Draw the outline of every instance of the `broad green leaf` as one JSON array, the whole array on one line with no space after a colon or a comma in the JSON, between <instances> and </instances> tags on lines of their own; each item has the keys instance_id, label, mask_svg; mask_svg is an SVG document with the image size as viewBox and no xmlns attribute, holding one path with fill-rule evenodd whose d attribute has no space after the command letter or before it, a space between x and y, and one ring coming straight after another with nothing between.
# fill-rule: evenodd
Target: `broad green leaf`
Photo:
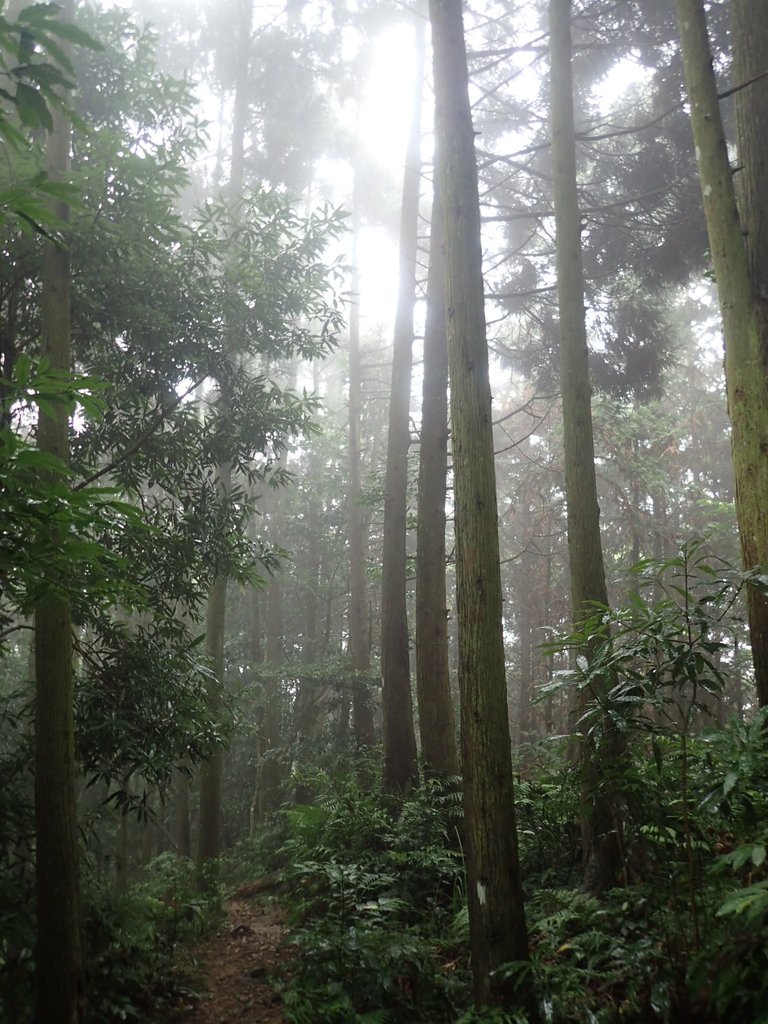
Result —
<instances>
[{"instance_id":1,"label":"broad green leaf","mask_svg":"<svg viewBox=\"0 0 768 1024\"><path fill-rule=\"evenodd\" d=\"M723 785L723 794L727 796L734 788L738 780L738 773L731 770L726 773L725 779Z\"/></svg>"},{"instance_id":2,"label":"broad green leaf","mask_svg":"<svg viewBox=\"0 0 768 1024\"><path fill-rule=\"evenodd\" d=\"M31 468L37 470L46 470L66 477L70 471L66 463L50 453L29 447L18 452L14 464L19 468Z\"/></svg>"},{"instance_id":3,"label":"broad green leaf","mask_svg":"<svg viewBox=\"0 0 768 1024\"><path fill-rule=\"evenodd\" d=\"M14 369L14 382L20 389L24 389L27 385L29 381L31 373L31 359L27 353L22 353L17 357Z\"/></svg>"},{"instance_id":4,"label":"broad green leaf","mask_svg":"<svg viewBox=\"0 0 768 1024\"><path fill-rule=\"evenodd\" d=\"M16 106L22 123L33 128L43 126L49 131L53 131L53 120L49 109L45 101L39 92L33 88L23 83L19 83L17 87L16 100Z\"/></svg>"}]
</instances>

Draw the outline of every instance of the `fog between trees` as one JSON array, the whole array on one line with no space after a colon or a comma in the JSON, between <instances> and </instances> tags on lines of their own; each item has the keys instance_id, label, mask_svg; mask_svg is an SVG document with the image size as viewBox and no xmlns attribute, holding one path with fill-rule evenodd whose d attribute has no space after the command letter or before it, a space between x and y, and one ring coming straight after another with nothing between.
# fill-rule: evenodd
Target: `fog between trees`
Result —
<instances>
[{"instance_id":1,"label":"fog between trees","mask_svg":"<svg viewBox=\"0 0 768 1024\"><path fill-rule=\"evenodd\" d=\"M749 0L625 3L314 0L72 4L9 7L0 18L3 264L0 269L2 653L0 704L0 988L8 1021L41 1023L184 1019L183 948L233 887L265 876L287 909L298 960L279 983L288 1021L758 1021L763 1010L768 919L765 711L768 692L768 321L766 317L768 42L765 18Z\"/></svg>"}]
</instances>

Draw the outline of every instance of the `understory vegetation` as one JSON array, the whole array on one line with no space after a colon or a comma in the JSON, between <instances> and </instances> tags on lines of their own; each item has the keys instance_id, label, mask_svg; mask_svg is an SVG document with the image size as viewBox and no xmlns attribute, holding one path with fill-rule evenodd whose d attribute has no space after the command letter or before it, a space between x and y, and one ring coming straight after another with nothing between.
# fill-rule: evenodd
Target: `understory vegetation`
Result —
<instances>
[{"instance_id":1,"label":"understory vegetation","mask_svg":"<svg viewBox=\"0 0 768 1024\"><path fill-rule=\"evenodd\" d=\"M710 702L727 679L728 645L710 639L737 597L739 574L711 568L695 545L675 560L637 568L656 601L649 605L638 591L626 608L596 614L591 628L601 636L592 665L611 666L615 683L609 694L611 721L626 733L626 753L612 786L623 796L615 808L622 849L622 885L597 898L582 887L578 817L581 792L578 768L568 750L574 736L555 737L527 748L516 769L519 851L527 907L532 970L543 1020L557 1024L629 1022L759 1022L768 1019L768 815L766 713L716 724ZM287 910L283 969L273 977L291 1024L356 1024L425 1022L523 1024L524 1014L472 1010L462 808L459 778L426 781L398 804L380 794L375 750L356 758L333 734L323 734L305 754L303 767L285 780L282 805L268 823L236 841L221 859L219 888L200 894L192 862L169 849L146 863L131 886L116 893L105 845L114 812L96 800L83 826L89 1022L178 1020L200 998L201 978L191 949L221 923L221 901L241 885L268 876L270 897ZM27 909L32 894L29 849L7 843L2 872L4 898L0 926L0 993L13 1021L25 1020L32 976L34 936ZM4 702L1 821L18 836L29 829L23 711ZM558 686L589 687L589 678L577 666ZM162 811L143 808L144 834L162 819ZM580 727L594 728L595 708L587 705ZM512 962L502 969L513 974L528 967ZM138 802L122 808L135 819ZM570 634L551 646L574 643Z\"/></svg>"},{"instance_id":2,"label":"understory vegetation","mask_svg":"<svg viewBox=\"0 0 768 1024\"><path fill-rule=\"evenodd\" d=\"M245 1011L294 1024L768 1024L768 190L768 20L754 0L400 0L82 0L0 3L0 1024L240 1024ZM210 977L234 990L206 999L206 955L246 950L249 960Z\"/></svg>"},{"instance_id":3,"label":"understory vegetation","mask_svg":"<svg viewBox=\"0 0 768 1024\"><path fill-rule=\"evenodd\" d=\"M598 900L580 886L578 838L574 825L578 804L578 783L556 742L528 764L518 786L519 834L534 975L544 1020L559 1024L607 1022L756 1021L766 1020L768 927L765 814L763 720L749 726L736 722L691 738L684 751L679 739L636 741L627 760L627 788L639 795L635 809L625 808L624 831L626 883ZM317 775L315 803L286 809L260 845L269 869L282 871L281 899L290 910L289 944L297 949L282 982L288 1020L300 1024L320 1020L341 1024L366 1021L523 1021L512 1012L478 1015L468 1008L471 990L460 803L451 781L428 783L406 800L395 819L381 801L328 771ZM679 791L683 758L688 776L687 811Z\"/></svg>"}]
</instances>

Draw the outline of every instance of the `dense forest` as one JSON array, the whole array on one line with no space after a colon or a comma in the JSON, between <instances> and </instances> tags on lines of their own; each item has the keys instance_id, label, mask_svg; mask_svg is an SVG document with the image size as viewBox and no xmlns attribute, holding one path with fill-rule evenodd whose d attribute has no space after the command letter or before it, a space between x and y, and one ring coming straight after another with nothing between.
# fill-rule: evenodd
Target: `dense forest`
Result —
<instances>
[{"instance_id":1,"label":"dense forest","mask_svg":"<svg viewBox=\"0 0 768 1024\"><path fill-rule=\"evenodd\" d=\"M768 15L763 0L66 0L28 5L16 0L0 8L0 1021L10 1024L254 1024L768 1024Z\"/></svg>"}]
</instances>

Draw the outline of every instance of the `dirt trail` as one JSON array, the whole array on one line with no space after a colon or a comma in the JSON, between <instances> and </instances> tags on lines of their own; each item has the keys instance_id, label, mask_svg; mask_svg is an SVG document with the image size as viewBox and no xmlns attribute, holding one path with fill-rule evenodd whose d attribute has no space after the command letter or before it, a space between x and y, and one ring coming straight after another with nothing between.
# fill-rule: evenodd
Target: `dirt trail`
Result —
<instances>
[{"instance_id":1,"label":"dirt trail","mask_svg":"<svg viewBox=\"0 0 768 1024\"><path fill-rule=\"evenodd\" d=\"M258 885L242 889L227 905L227 918L218 934L198 949L197 954L201 962L204 987L202 998L196 1008L183 1018L183 1024L285 1024L281 1001L269 983L269 977L286 958L286 951L279 949L283 932L282 911L264 902Z\"/></svg>"}]
</instances>

